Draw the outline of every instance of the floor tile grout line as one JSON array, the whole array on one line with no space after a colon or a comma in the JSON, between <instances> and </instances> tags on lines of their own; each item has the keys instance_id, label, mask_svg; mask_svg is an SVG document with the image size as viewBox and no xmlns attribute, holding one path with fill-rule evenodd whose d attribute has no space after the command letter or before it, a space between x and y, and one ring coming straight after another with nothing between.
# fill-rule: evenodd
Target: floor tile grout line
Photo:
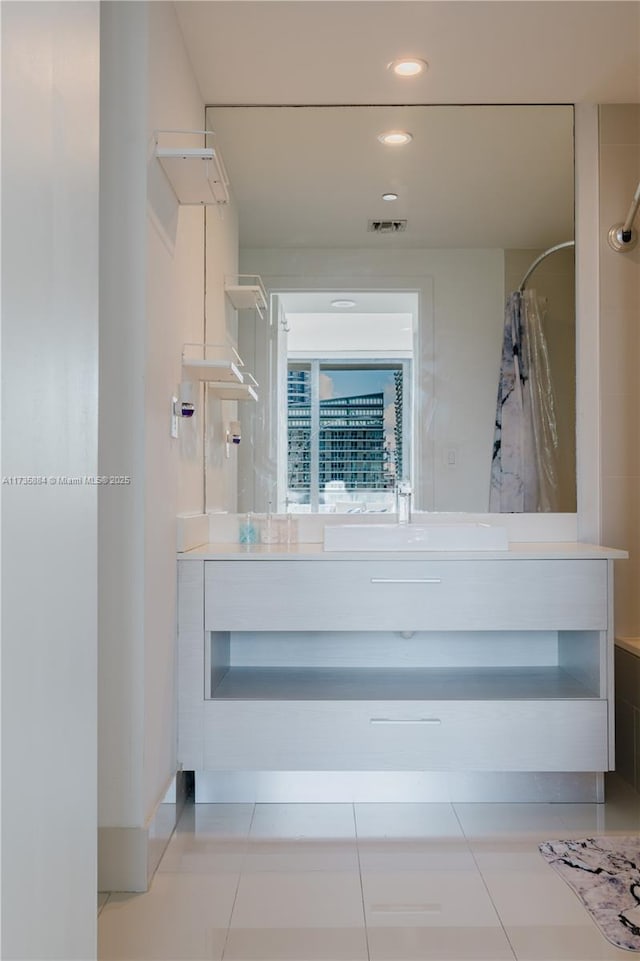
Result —
<instances>
[{"instance_id":1,"label":"floor tile grout line","mask_svg":"<svg viewBox=\"0 0 640 961\"><path fill-rule=\"evenodd\" d=\"M492 896L483 873L477 860L476 855L470 843L456 807L455 803L451 802L451 807L454 815L457 821L481 880L483 886L498 919L499 923L513 956L513 961L518 961L517 954L514 946L504 925L503 920Z\"/></svg>"},{"instance_id":2,"label":"floor tile grout line","mask_svg":"<svg viewBox=\"0 0 640 961\"><path fill-rule=\"evenodd\" d=\"M226 931L224 943L220 957L220 961L224 961L226 951L231 930L233 916L238 896L240 884L243 876L244 867L247 860L252 827L255 818L256 810L256 802L254 802L252 808L251 816L245 839L243 853L239 868L235 890Z\"/></svg>"},{"instance_id":3,"label":"floor tile grout line","mask_svg":"<svg viewBox=\"0 0 640 961\"><path fill-rule=\"evenodd\" d=\"M356 852L358 864L358 871L361 895L366 952L367 954L367 961L371 961L371 957L369 941L369 937L363 881L358 834L356 810L355 803L351 803L354 827L354 831L356 847Z\"/></svg>"}]
</instances>

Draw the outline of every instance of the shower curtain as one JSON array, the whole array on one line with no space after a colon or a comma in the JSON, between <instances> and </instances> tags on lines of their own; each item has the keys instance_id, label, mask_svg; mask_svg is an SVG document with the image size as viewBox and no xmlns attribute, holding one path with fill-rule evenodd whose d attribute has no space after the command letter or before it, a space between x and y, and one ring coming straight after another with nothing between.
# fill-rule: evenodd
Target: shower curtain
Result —
<instances>
[{"instance_id":1,"label":"shower curtain","mask_svg":"<svg viewBox=\"0 0 640 961\"><path fill-rule=\"evenodd\" d=\"M534 289L512 292L507 299L492 460L489 511L494 512L548 512L557 510L558 496L557 451L558 443L554 399L546 341L542 324L542 305Z\"/></svg>"}]
</instances>

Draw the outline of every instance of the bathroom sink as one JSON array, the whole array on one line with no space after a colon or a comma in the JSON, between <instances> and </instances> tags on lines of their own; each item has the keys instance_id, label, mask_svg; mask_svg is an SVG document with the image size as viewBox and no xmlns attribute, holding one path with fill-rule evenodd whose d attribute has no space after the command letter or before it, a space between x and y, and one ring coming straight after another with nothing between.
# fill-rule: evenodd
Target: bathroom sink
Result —
<instances>
[{"instance_id":1,"label":"bathroom sink","mask_svg":"<svg viewBox=\"0 0 640 961\"><path fill-rule=\"evenodd\" d=\"M410 523L405 525L391 524L348 524L324 525L324 551L439 551L508 550L508 540L506 528L482 523Z\"/></svg>"}]
</instances>

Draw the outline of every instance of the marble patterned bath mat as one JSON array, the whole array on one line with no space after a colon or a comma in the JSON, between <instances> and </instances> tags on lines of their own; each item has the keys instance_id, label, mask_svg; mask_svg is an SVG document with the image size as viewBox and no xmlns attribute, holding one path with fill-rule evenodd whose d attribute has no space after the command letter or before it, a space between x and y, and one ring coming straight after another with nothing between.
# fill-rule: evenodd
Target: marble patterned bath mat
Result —
<instances>
[{"instance_id":1,"label":"marble patterned bath mat","mask_svg":"<svg viewBox=\"0 0 640 961\"><path fill-rule=\"evenodd\" d=\"M544 842L539 847L541 854L569 885L582 901L606 939L617 947L630 951L640 952L640 835L629 837L599 837L576 840L557 840Z\"/></svg>"}]
</instances>

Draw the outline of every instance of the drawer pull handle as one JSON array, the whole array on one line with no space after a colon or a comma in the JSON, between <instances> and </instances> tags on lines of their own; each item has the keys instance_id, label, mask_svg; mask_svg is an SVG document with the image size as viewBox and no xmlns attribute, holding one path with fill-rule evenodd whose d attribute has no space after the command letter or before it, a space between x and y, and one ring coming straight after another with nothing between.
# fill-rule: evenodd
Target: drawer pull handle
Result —
<instances>
[{"instance_id":1,"label":"drawer pull handle","mask_svg":"<svg viewBox=\"0 0 640 961\"><path fill-rule=\"evenodd\" d=\"M379 717L375 718L370 718L370 723L374 725L420 724L425 725L438 726L442 723L440 718L430 717L406 718L392 718Z\"/></svg>"},{"instance_id":2,"label":"drawer pull handle","mask_svg":"<svg viewBox=\"0 0 640 961\"><path fill-rule=\"evenodd\" d=\"M441 578L371 578L371 583L405 584L415 583L416 584L436 584L441 583Z\"/></svg>"}]
</instances>

